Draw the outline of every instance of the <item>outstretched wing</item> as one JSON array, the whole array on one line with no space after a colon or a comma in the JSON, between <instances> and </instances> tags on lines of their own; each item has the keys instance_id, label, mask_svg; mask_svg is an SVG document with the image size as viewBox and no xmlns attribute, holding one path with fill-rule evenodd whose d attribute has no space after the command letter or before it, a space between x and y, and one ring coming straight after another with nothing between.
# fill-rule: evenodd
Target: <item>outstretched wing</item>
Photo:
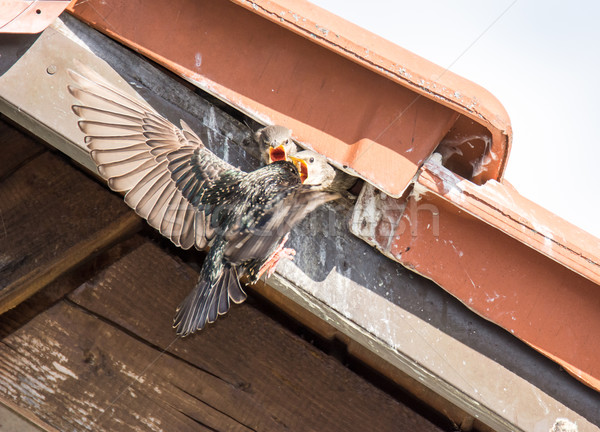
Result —
<instances>
[{"instance_id":1,"label":"outstretched wing","mask_svg":"<svg viewBox=\"0 0 600 432\"><path fill-rule=\"evenodd\" d=\"M210 227L210 215L196 205L205 190L226 171L231 176L241 175L240 171L220 159L204 146L199 137L182 120L180 129L158 114L148 105L117 90L90 71L86 74L94 76L94 80L72 71L68 72L76 85L68 86L69 92L81 103L71 108L81 119L77 124L86 135L85 141L99 172L113 190L126 193L124 201L151 225L182 248L187 249L193 246L202 249L209 243L215 233Z\"/></svg>"}]
</instances>

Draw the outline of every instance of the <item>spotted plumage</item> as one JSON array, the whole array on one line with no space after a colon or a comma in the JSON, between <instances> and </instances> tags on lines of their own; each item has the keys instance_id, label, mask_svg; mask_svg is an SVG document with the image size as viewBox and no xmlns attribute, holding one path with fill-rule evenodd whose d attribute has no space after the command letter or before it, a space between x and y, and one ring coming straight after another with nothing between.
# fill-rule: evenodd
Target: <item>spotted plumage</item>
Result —
<instances>
[{"instance_id":1,"label":"spotted plumage","mask_svg":"<svg viewBox=\"0 0 600 432\"><path fill-rule=\"evenodd\" d=\"M302 183L297 167L292 162L281 160L249 173L245 173L221 160L205 147L198 136L182 121L180 129L158 114L148 104L121 93L90 71L85 72L88 77L69 71L74 83L68 90L80 103L73 106L73 111L80 117L79 126L86 136L85 141L99 172L113 190L125 193L125 202L176 245L186 249L194 246L199 249L211 246L201 270L198 283L178 308L174 321L178 334L185 336L204 327L229 309L230 301L241 303L247 296L239 283L239 277L247 272L252 282L256 280L263 265L292 227L311 211L325 202L338 198L337 194L320 190L318 184Z\"/></svg>"}]
</instances>

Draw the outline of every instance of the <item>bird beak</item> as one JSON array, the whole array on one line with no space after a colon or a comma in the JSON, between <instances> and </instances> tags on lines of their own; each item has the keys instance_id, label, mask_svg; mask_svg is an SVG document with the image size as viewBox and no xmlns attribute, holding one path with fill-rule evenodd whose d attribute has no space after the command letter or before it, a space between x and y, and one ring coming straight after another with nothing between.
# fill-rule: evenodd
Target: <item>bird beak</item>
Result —
<instances>
[{"instance_id":1,"label":"bird beak","mask_svg":"<svg viewBox=\"0 0 600 432\"><path fill-rule=\"evenodd\" d=\"M269 149L269 164L277 161L286 160L286 153L285 149L283 145L274 148L273 147Z\"/></svg>"},{"instance_id":2,"label":"bird beak","mask_svg":"<svg viewBox=\"0 0 600 432\"><path fill-rule=\"evenodd\" d=\"M305 181L308 177L308 169L307 165L305 161L301 159L293 157L294 156L289 156L288 158L294 165L297 169L299 173L300 177L302 183L306 182Z\"/></svg>"}]
</instances>

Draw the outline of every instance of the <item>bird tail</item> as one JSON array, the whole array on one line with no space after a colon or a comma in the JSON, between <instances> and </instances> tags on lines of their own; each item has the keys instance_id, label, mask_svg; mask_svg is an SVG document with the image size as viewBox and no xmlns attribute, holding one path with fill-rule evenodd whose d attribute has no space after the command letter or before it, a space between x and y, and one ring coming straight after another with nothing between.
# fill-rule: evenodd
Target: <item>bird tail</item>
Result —
<instances>
[{"instance_id":1,"label":"bird tail","mask_svg":"<svg viewBox=\"0 0 600 432\"><path fill-rule=\"evenodd\" d=\"M223 315L229 310L230 300L237 304L243 302L247 297L240 284L236 267L226 262L213 283L207 275L203 266L200 278L195 287L179 306L172 326L177 329L177 334L183 337L203 328L207 322L211 323L215 321L219 315Z\"/></svg>"}]
</instances>

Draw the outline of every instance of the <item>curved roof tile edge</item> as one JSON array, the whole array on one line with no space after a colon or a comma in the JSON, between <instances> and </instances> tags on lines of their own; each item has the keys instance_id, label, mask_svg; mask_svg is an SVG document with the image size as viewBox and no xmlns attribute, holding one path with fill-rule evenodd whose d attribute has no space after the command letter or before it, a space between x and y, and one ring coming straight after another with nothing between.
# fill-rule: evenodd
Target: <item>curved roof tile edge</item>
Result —
<instances>
[{"instance_id":1,"label":"curved roof tile edge","mask_svg":"<svg viewBox=\"0 0 600 432\"><path fill-rule=\"evenodd\" d=\"M407 87L419 94L432 99L486 126L493 135L492 152L499 157L500 163L496 174L489 177L501 181L506 166L512 141L512 129L509 116L505 108L495 96L483 87L381 37L305 0L231 0L236 3L311 40Z\"/></svg>"}]
</instances>

